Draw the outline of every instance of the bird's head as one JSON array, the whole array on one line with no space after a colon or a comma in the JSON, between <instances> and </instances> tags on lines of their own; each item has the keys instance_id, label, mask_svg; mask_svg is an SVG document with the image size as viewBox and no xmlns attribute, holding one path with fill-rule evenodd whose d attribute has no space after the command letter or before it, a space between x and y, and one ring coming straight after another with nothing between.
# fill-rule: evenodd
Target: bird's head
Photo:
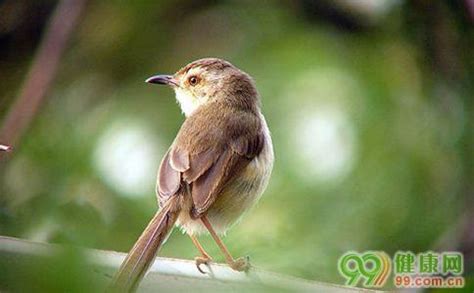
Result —
<instances>
[{"instance_id":1,"label":"bird's head","mask_svg":"<svg viewBox=\"0 0 474 293\"><path fill-rule=\"evenodd\" d=\"M192 62L176 72L174 75L157 75L150 77L145 81L149 83L170 85L175 91L176 97L184 114L189 116L200 107L211 102L222 102L234 106L242 108L255 109L258 107L258 95L253 81L250 76L237 68L228 62L217 58L205 58Z\"/></svg>"}]
</instances>

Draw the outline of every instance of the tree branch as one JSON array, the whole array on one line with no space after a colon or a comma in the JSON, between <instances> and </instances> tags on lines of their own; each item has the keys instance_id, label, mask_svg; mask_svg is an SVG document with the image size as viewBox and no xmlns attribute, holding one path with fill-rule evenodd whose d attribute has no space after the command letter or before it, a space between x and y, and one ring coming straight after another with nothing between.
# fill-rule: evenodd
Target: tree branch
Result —
<instances>
[{"instance_id":1,"label":"tree branch","mask_svg":"<svg viewBox=\"0 0 474 293\"><path fill-rule=\"evenodd\" d=\"M375 290L364 289L314 281L268 272L254 267L247 273L233 271L227 265L217 264L211 264L207 274L203 274L198 271L194 261L157 257L151 267L137 291L139 292L225 292L229 291L242 292L268 291L289 292L383 292ZM57 262L59 260L53 256L60 254L62 250L68 248L58 245L32 242L14 238L0 236L0 268L3 262L15 267L17 272L27 272L32 263L37 265L38 259L44 260L49 258ZM95 279L105 288L112 279L113 272L118 268L127 254L109 251L91 250L81 251L82 258L89 264L84 268L88 273L94 274ZM14 284L2 284L8 288L14 288ZM53 277L53 281L42 279L42 282L58 282ZM46 262L46 266L57 266L53 263Z\"/></svg>"},{"instance_id":2,"label":"tree branch","mask_svg":"<svg viewBox=\"0 0 474 293\"><path fill-rule=\"evenodd\" d=\"M30 69L27 77L18 96L5 119L0 134L0 140L7 142L11 145L16 145L19 140L32 121L44 99L45 95L50 87L56 74L60 59L66 44L78 20L78 18L85 4L86 0L63 0L58 5L47 27L46 32L42 40Z\"/></svg>"}]
</instances>

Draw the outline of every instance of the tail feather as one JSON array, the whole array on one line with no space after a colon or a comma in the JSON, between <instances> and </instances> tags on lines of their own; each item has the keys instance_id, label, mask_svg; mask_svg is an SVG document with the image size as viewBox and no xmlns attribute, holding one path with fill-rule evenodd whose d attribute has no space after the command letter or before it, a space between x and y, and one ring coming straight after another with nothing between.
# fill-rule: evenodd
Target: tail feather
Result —
<instances>
[{"instance_id":1,"label":"tail feather","mask_svg":"<svg viewBox=\"0 0 474 293\"><path fill-rule=\"evenodd\" d=\"M170 233L178 217L179 209L176 203L178 196L170 199L167 203L161 210L157 212L143 232L125 259L115 277L109 291L112 292L134 292L141 280L152 263L159 249Z\"/></svg>"}]
</instances>

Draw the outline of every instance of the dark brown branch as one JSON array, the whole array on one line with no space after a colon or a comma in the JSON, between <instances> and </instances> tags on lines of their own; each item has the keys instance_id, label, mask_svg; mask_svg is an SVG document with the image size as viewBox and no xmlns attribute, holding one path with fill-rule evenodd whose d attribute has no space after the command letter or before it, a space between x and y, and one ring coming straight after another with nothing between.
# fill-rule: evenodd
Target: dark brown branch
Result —
<instances>
[{"instance_id":1,"label":"dark brown branch","mask_svg":"<svg viewBox=\"0 0 474 293\"><path fill-rule=\"evenodd\" d=\"M63 0L58 5L48 25L44 36L39 47L26 79L17 98L6 117L0 132L0 139L7 142L12 145L16 145L21 137L24 133L37 113L56 74L60 59L66 44L77 22L86 0Z\"/></svg>"}]
</instances>

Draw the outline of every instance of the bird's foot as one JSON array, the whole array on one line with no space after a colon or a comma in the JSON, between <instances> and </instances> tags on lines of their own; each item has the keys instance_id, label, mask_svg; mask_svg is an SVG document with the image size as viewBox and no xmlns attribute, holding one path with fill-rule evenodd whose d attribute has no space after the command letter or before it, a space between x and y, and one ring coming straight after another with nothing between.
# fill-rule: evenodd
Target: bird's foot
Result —
<instances>
[{"instance_id":1,"label":"bird's foot","mask_svg":"<svg viewBox=\"0 0 474 293\"><path fill-rule=\"evenodd\" d=\"M229 266L234 270L242 272L247 272L250 268L251 266L250 261L250 257L248 256L244 257L241 257L231 262L229 262Z\"/></svg>"},{"instance_id":2,"label":"bird's foot","mask_svg":"<svg viewBox=\"0 0 474 293\"><path fill-rule=\"evenodd\" d=\"M209 268L210 268L210 264L212 261L213 260L209 257L195 257L195 263L198 270L200 272L203 274L206 274L206 272L202 270L200 266L204 264L205 265Z\"/></svg>"}]
</instances>

